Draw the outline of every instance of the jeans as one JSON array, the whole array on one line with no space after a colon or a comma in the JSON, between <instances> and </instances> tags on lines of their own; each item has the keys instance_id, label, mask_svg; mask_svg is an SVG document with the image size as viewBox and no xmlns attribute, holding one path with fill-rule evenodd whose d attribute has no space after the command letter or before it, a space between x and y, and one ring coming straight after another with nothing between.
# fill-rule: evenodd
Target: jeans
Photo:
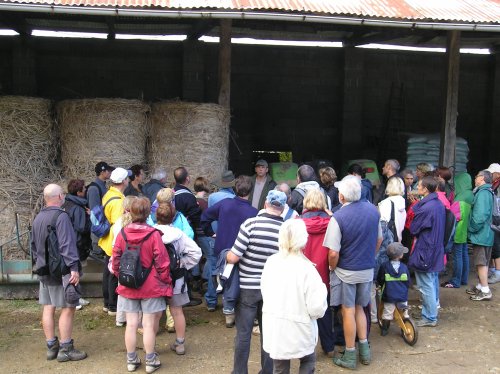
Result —
<instances>
[{"instance_id":1,"label":"jeans","mask_svg":"<svg viewBox=\"0 0 500 374\"><path fill-rule=\"evenodd\" d=\"M117 308L117 300L118 296L116 293L116 289L118 285L118 278L111 274L108 269L108 265L110 257L106 255L105 258L102 281L102 290L104 302L104 306L110 310L108 311L116 312Z\"/></svg>"},{"instance_id":2,"label":"jeans","mask_svg":"<svg viewBox=\"0 0 500 374\"><path fill-rule=\"evenodd\" d=\"M438 272L429 272L427 273L423 272L415 271L416 281L422 295L422 317L431 322L437 321L437 301L439 296L436 291L439 290Z\"/></svg>"},{"instance_id":3,"label":"jeans","mask_svg":"<svg viewBox=\"0 0 500 374\"><path fill-rule=\"evenodd\" d=\"M316 357L314 352L311 354L303 357L299 359L300 361L299 374L311 374L315 372ZM290 360L273 360L273 374L290 374Z\"/></svg>"},{"instance_id":4,"label":"jeans","mask_svg":"<svg viewBox=\"0 0 500 374\"><path fill-rule=\"evenodd\" d=\"M260 336L261 350L261 374L271 374L273 371L273 362L268 353L263 350L262 337L265 332L262 329L262 307L263 303L261 291L257 290L241 289L239 299L236 308L236 330L234 355L233 374L248 374L248 363L254 318L258 318L259 327L261 332Z\"/></svg>"},{"instance_id":5,"label":"jeans","mask_svg":"<svg viewBox=\"0 0 500 374\"><path fill-rule=\"evenodd\" d=\"M459 287L462 285L468 285L469 265L469 259L467 243L454 243L452 255L453 257L453 276L450 281L455 287Z\"/></svg>"},{"instance_id":6,"label":"jeans","mask_svg":"<svg viewBox=\"0 0 500 374\"><path fill-rule=\"evenodd\" d=\"M333 312L329 307L325 313L323 317L317 320L318 330L321 346L324 352L328 353L334 350L335 341L334 337L334 333L332 327L333 322L332 317ZM328 293L327 298L327 306L330 303L329 298L330 298Z\"/></svg>"},{"instance_id":7,"label":"jeans","mask_svg":"<svg viewBox=\"0 0 500 374\"><path fill-rule=\"evenodd\" d=\"M203 271L202 278L207 279L208 285L207 291L204 296L207 306L217 306L217 298L216 287L213 276L215 273L216 262L217 260L214 254L214 245L215 241L214 238L205 236L198 236L197 243L200 247L206 259L206 262Z\"/></svg>"}]
</instances>

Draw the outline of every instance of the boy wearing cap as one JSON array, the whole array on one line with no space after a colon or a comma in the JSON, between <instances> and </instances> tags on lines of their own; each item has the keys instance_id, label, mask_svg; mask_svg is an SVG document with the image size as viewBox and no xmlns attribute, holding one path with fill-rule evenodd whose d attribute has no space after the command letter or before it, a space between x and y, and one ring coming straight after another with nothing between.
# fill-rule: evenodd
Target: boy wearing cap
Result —
<instances>
[{"instance_id":1,"label":"boy wearing cap","mask_svg":"<svg viewBox=\"0 0 500 374\"><path fill-rule=\"evenodd\" d=\"M111 226L120 218L123 212L122 204L124 197L124 192L128 184L128 178L132 171L121 168L115 168L110 175L111 186L102 199L102 204L104 208L104 213ZM111 315L116 315L117 297L115 290L118 285L118 281L116 277L108 271L108 265L109 260L112 254L113 236L112 226L108 233L99 239L98 245L105 253L105 265L103 271L102 287L104 303L103 311Z\"/></svg>"},{"instance_id":2,"label":"boy wearing cap","mask_svg":"<svg viewBox=\"0 0 500 374\"><path fill-rule=\"evenodd\" d=\"M380 268L377 277L377 284L382 290L382 299L384 306L382 317L382 324L381 335L384 336L388 334L388 331L396 306L404 310L404 317L408 318L407 306L408 292L410 284L410 274L406 265L400 262L404 254L408 253L408 249L398 242L392 242L387 248L387 254L390 260L383 263Z\"/></svg>"}]
</instances>

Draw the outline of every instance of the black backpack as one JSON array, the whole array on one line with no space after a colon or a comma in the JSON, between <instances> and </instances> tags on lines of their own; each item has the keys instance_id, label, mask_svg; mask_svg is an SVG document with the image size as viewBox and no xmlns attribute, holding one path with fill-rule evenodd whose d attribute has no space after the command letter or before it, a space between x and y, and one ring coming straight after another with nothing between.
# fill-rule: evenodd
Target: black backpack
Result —
<instances>
[{"instance_id":1,"label":"black backpack","mask_svg":"<svg viewBox=\"0 0 500 374\"><path fill-rule=\"evenodd\" d=\"M118 279L120 284L130 288L137 289L142 286L149 275L153 265L154 259L149 268L145 268L142 266L140 254L142 243L148 239L157 229L150 232L137 244L130 244L127 240L124 229L122 227L121 233L126 245L123 253L120 259L119 274Z\"/></svg>"},{"instance_id":2,"label":"black backpack","mask_svg":"<svg viewBox=\"0 0 500 374\"><path fill-rule=\"evenodd\" d=\"M169 269L172 283L172 287L175 287L175 282L179 279L186 276L187 272L186 268L181 268L180 263L180 258L176 251L175 247L172 242L165 245L170 261ZM186 283L186 279L185 282L180 292L184 292L185 287Z\"/></svg>"},{"instance_id":3,"label":"black backpack","mask_svg":"<svg viewBox=\"0 0 500 374\"><path fill-rule=\"evenodd\" d=\"M387 225L388 229L392 233L394 242L398 242L399 240L395 223L395 219L394 204L392 200L391 202L391 217Z\"/></svg>"},{"instance_id":4,"label":"black backpack","mask_svg":"<svg viewBox=\"0 0 500 374\"><path fill-rule=\"evenodd\" d=\"M49 275L51 278L60 280L65 275L70 273L70 269L66 265L61 255L56 230L56 226L57 220L61 214L68 214L62 210L56 210L52 218L51 223L47 226L48 234L45 241L45 266L41 267L33 272L40 276L45 276Z\"/></svg>"},{"instance_id":5,"label":"black backpack","mask_svg":"<svg viewBox=\"0 0 500 374\"><path fill-rule=\"evenodd\" d=\"M450 209L445 209L445 225L444 240L443 244L444 246L444 252L447 254L451 253L453 247L454 239L456 228L457 221L455 216Z\"/></svg>"}]
</instances>

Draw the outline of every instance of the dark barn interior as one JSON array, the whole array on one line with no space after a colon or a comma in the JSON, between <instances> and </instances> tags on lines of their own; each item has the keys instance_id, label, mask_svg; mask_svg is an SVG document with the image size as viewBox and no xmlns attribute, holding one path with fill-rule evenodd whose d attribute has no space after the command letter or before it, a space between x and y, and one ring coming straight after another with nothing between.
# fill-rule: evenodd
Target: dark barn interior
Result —
<instances>
[{"instance_id":1,"label":"dark barn interior","mask_svg":"<svg viewBox=\"0 0 500 374\"><path fill-rule=\"evenodd\" d=\"M426 47L446 47L447 31L273 21L253 21L232 20L232 37L276 38L294 40L343 41L343 48L240 45L231 45L231 129L229 166L237 173L250 173L258 151L292 152L294 162L300 163L317 160L330 160L337 170L350 158L371 158L381 164L385 158L396 158L405 163L407 134L440 133L445 114L447 73L447 54L434 52L395 51L356 48L362 44L374 42ZM218 103L219 44L197 41L201 35L219 36L219 20L117 17L0 11L0 21L3 27L17 30L20 36L0 38L0 94L42 97L57 100L72 98L115 97L141 99L148 101L177 98L188 101ZM490 48L490 55L460 54L457 135L466 139L470 146L469 171L477 170L498 159L500 155L494 141L500 132L500 61L499 56L500 32L462 31L461 47ZM29 36L33 29L103 32L108 34L107 40L50 38ZM186 41L157 41L119 40L114 37L117 33L187 34Z\"/></svg>"}]
</instances>

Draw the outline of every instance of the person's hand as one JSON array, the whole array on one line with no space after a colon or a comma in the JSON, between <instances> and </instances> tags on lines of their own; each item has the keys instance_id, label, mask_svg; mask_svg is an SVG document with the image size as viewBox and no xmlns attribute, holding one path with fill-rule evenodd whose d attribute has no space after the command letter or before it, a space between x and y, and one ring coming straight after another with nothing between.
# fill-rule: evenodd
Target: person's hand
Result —
<instances>
[{"instance_id":1,"label":"person's hand","mask_svg":"<svg viewBox=\"0 0 500 374\"><path fill-rule=\"evenodd\" d=\"M76 287L79 283L79 272L77 271L71 271L71 276L69 280L69 283L74 284Z\"/></svg>"},{"instance_id":2,"label":"person's hand","mask_svg":"<svg viewBox=\"0 0 500 374\"><path fill-rule=\"evenodd\" d=\"M90 215L90 211L91 212L89 208L85 208L86 214L89 215Z\"/></svg>"},{"instance_id":3,"label":"person's hand","mask_svg":"<svg viewBox=\"0 0 500 374\"><path fill-rule=\"evenodd\" d=\"M416 198L414 194L410 193L409 192L408 196L407 196L410 202L413 203L416 201Z\"/></svg>"}]
</instances>

